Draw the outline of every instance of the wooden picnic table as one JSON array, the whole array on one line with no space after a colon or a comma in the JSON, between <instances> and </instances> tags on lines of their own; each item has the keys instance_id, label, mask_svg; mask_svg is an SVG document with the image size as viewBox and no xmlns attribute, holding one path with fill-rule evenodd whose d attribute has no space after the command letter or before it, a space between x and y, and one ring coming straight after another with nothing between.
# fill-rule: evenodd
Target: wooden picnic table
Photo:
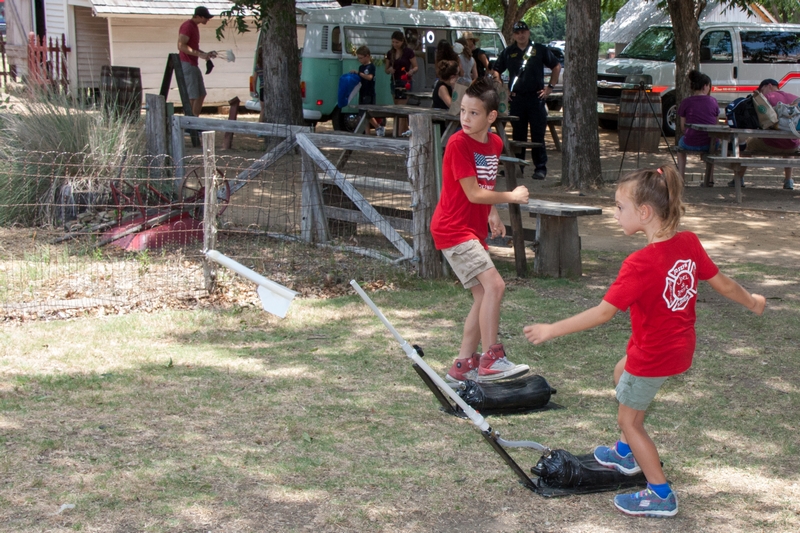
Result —
<instances>
[{"instance_id":1,"label":"wooden picnic table","mask_svg":"<svg viewBox=\"0 0 800 533\"><path fill-rule=\"evenodd\" d=\"M702 158L706 163L704 185L710 187L715 165L721 165L734 171L735 175L744 167L800 167L800 158L791 154L770 154L766 156L742 156L739 146L740 142L749 138L776 139L799 139L796 135L791 132L783 130L741 129L722 124L686 124L692 129L708 133L712 141L719 139L721 143L721 155L703 154ZM734 178L737 204L742 202L742 193L741 180Z\"/></svg>"}]
</instances>

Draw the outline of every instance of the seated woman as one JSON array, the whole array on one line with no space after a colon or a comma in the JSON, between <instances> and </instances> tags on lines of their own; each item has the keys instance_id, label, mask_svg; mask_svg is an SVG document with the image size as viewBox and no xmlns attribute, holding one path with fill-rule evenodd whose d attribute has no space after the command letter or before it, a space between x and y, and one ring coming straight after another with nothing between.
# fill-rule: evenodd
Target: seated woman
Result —
<instances>
[{"instance_id":1,"label":"seated woman","mask_svg":"<svg viewBox=\"0 0 800 533\"><path fill-rule=\"evenodd\" d=\"M458 78L458 61L443 60L436 64L436 69L438 78L434 86L432 96L432 108L448 110L452 102L452 96L453 88Z\"/></svg>"},{"instance_id":2,"label":"seated woman","mask_svg":"<svg viewBox=\"0 0 800 533\"><path fill-rule=\"evenodd\" d=\"M677 144L685 151L677 153L678 171L685 181L686 151L699 152L709 152L711 148L708 133L686 128L686 124L714 124L718 123L719 109L717 100L710 96L711 87L712 83L710 77L696 70L692 70L689 74L690 86L693 92L692 96L682 100L678 109L680 128L684 133ZM712 186L713 181L709 181Z\"/></svg>"}]
</instances>

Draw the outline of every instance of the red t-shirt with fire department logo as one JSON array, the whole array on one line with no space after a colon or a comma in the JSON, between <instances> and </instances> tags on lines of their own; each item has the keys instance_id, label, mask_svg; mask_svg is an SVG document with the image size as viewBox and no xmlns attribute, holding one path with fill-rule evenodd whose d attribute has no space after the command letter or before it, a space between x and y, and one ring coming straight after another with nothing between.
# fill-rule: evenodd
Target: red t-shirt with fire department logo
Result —
<instances>
[{"instance_id":1,"label":"red t-shirt with fire department logo","mask_svg":"<svg viewBox=\"0 0 800 533\"><path fill-rule=\"evenodd\" d=\"M698 280L709 280L718 273L719 269L708 256L696 235L690 232L679 232L669 240L653 243L630 255L623 263L618 277L606 293L604 300L623 311L630 309L632 335L628 344L625 370L634 376L645 377L664 377L682 373L691 366L695 345L695 309Z\"/></svg>"}]
</instances>

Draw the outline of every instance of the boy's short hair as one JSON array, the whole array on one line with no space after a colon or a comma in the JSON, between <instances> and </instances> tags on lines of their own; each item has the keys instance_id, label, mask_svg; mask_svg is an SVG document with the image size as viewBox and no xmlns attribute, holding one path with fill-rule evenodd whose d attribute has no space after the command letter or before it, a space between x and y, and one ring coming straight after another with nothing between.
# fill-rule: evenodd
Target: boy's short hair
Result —
<instances>
[{"instance_id":1,"label":"boy's short hair","mask_svg":"<svg viewBox=\"0 0 800 533\"><path fill-rule=\"evenodd\" d=\"M479 77L471 83L465 93L465 95L481 100L485 107L487 114L499 110L499 96L492 84L486 77Z\"/></svg>"},{"instance_id":2,"label":"boy's short hair","mask_svg":"<svg viewBox=\"0 0 800 533\"><path fill-rule=\"evenodd\" d=\"M356 51L356 55L359 56L371 56L371 54L370 49L365 45L361 45Z\"/></svg>"}]
</instances>

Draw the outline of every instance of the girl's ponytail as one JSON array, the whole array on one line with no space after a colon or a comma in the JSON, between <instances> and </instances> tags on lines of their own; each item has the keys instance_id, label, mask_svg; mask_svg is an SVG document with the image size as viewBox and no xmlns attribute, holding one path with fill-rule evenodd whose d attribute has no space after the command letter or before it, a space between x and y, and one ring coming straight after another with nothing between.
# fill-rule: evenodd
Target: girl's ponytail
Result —
<instances>
[{"instance_id":1,"label":"girl's ponytail","mask_svg":"<svg viewBox=\"0 0 800 533\"><path fill-rule=\"evenodd\" d=\"M677 169L671 166L665 166L653 170L645 169L634 171L622 177L617 185L630 182L633 186L631 196L634 203L638 206L648 204L653 208L655 213L663 222L657 236L670 235L676 232L681 218L685 211L685 207L683 203L683 180Z\"/></svg>"}]
</instances>

